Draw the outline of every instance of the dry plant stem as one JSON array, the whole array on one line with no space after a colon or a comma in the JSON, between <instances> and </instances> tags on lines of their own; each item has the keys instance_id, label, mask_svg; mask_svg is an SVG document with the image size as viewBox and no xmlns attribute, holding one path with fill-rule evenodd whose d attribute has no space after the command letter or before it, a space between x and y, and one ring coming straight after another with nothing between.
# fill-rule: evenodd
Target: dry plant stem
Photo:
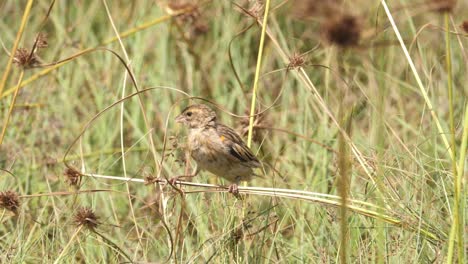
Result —
<instances>
[{"instance_id":1,"label":"dry plant stem","mask_svg":"<svg viewBox=\"0 0 468 264\"><path fill-rule=\"evenodd\" d=\"M330 199L339 200L342 198L339 196L314 192L299 190L287 189L279 188L257 187L249 187L246 186L242 187L238 187L242 190L264 191L278 193L284 193L304 195L309 195L321 197L325 199ZM118 176L103 175L97 174L92 174L89 173L81 175L83 176L106 179L124 181L142 183L147 183L144 179L136 178L126 178ZM219 190L226 192L227 188L218 185L199 183L194 182L176 181L175 183L185 186L196 187L211 188ZM352 199L348 199L349 203L357 204L375 209L383 209L371 203ZM167 183L166 179L156 179L155 182L166 184Z\"/></svg>"},{"instance_id":2,"label":"dry plant stem","mask_svg":"<svg viewBox=\"0 0 468 264\"><path fill-rule=\"evenodd\" d=\"M80 225L76 230L74 234L72 236L67 244L63 249L58 257L54 262L54 264L62 263L60 261L68 250L72 243L78 235L82 229L83 227L83 225Z\"/></svg>"},{"instance_id":3,"label":"dry plant stem","mask_svg":"<svg viewBox=\"0 0 468 264\"><path fill-rule=\"evenodd\" d=\"M125 101L122 101L120 114L120 130L121 148L122 166L125 178L127 178L124 145L124 139L123 118ZM124 54L127 62L127 67L131 70L130 60L122 41L120 37L119 38L119 33L114 23L106 0L103 0L103 2L107 15ZM128 182L126 182L127 195L128 199L129 207L131 212L132 218L137 235L140 247L144 246L143 245L142 238L136 219L130 192L130 188ZM127 71L125 71L124 74L121 99L125 97L125 92L127 77ZM139 97L139 100L142 111L144 110L141 101L141 97ZM138 250L135 250L134 258L138 252ZM148 135L149 139L153 136ZM152 154L155 155L155 150ZM153 144L152 140L149 141ZM154 143L153 146L153 151L154 149ZM147 127L149 130L151 128ZM156 160L156 157L153 158Z\"/></svg>"},{"instance_id":4,"label":"dry plant stem","mask_svg":"<svg viewBox=\"0 0 468 264\"><path fill-rule=\"evenodd\" d=\"M11 116L17 97L21 82L24 76L24 70L22 69L19 77L17 86L11 102L10 105L7 115L5 118L0 136L0 147L2 144L3 140L6 133L6 130L8 126Z\"/></svg>"},{"instance_id":5,"label":"dry plant stem","mask_svg":"<svg viewBox=\"0 0 468 264\"><path fill-rule=\"evenodd\" d=\"M121 105L120 118L120 136L121 150L121 154L122 166L125 178L128 178L126 167L125 153L124 134L123 119L124 121L124 106L125 102L123 101ZM130 191L130 187L127 181L126 184L126 188L128 200L129 205L132 216L132 221L133 219L135 229L138 237L139 242L139 246L142 247L143 245L141 238L142 240L142 235L138 227L134 210ZM123 83L122 88L122 95L121 99L125 97L125 92L127 77L127 72L125 72L124 75ZM135 250L135 255L138 251L139 250Z\"/></svg>"},{"instance_id":6,"label":"dry plant stem","mask_svg":"<svg viewBox=\"0 0 468 264\"><path fill-rule=\"evenodd\" d=\"M348 203L348 197L350 181L349 182L350 168L350 163L348 160L348 147L344 138L340 132L339 137L339 141L338 164L339 168L338 189L341 198L340 200L341 204L340 209L340 247L339 251L340 255L340 262L343 264L347 263L348 257L348 243L349 239L348 232L348 219L347 215ZM340 116L343 116L343 107L340 107Z\"/></svg>"},{"instance_id":7,"label":"dry plant stem","mask_svg":"<svg viewBox=\"0 0 468 264\"><path fill-rule=\"evenodd\" d=\"M266 2L263 20L260 40L259 49L255 74L252 95L251 108L250 112L249 121L248 135L247 146L251 147L253 131L254 120L256 101L256 95L258 87L258 83L260 74L262 60L264 44L265 39L265 35L267 27L268 16L269 12L270 0L266 0Z\"/></svg>"},{"instance_id":8,"label":"dry plant stem","mask_svg":"<svg viewBox=\"0 0 468 264\"><path fill-rule=\"evenodd\" d=\"M347 209L359 214L381 220L388 223L402 227L405 229L419 232L432 241L441 241L446 235L442 233L435 234L430 230L436 230L429 225L424 224L424 229L410 223L405 222L394 217L380 212L392 212L392 210L379 207L370 203L358 200L348 199ZM238 186L239 193L259 195L265 196L278 197L303 200L316 203L337 207L343 206L339 196L298 190L293 190L277 188L251 187ZM175 184L183 186L187 186L207 188L217 192L228 192L228 188L216 185L191 182L176 181ZM141 183L146 183L145 180L137 178L130 178L126 179L122 177L94 174L83 174L82 176L115 180L136 182ZM192 193L209 192L209 190L197 191L185 191L186 194ZM154 182L167 184L166 179L159 179Z\"/></svg>"},{"instance_id":9,"label":"dry plant stem","mask_svg":"<svg viewBox=\"0 0 468 264\"><path fill-rule=\"evenodd\" d=\"M41 197L60 196L64 196L81 194L85 194L101 192L116 192L115 190L107 189L96 189L94 190L83 190L71 192L58 192L42 193L25 195L21 195L18 197L23 198L34 198Z\"/></svg>"},{"instance_id":10,"label":"dry plant stem","mask_svg":"<svg viewBox=\"0 0 468 264\"><path fill-rule=\"evenodd\" d=\"M8 60L5 71L0 82L0 95L2 94L7 80L10 72L12 63L17 50L28 18L34 1L33 0L29 0L24 11L21 23L11 52L10 53L11 55ZM1 146L1 142L0 140L0 144Z\"/></svg>"},{"instance_id":11,"label":"dry plant stem","mask_svg":"<svg viewBox=\"0 0 468 264\"><path fill-rule=\"evenodd\" d=\"M427 106L435 123L439 133L447 150L449 150L449 153L452 160L456 158L452 156L451 148L446 136L437 116L436 112L435 112L431 101L423 84L415 66L407 49L396 24L390 11L387 5L385 0L381 0L382 5L396 35L399 41L406 58L416 80L419 88Z\"/></svg>"}]
</instances>

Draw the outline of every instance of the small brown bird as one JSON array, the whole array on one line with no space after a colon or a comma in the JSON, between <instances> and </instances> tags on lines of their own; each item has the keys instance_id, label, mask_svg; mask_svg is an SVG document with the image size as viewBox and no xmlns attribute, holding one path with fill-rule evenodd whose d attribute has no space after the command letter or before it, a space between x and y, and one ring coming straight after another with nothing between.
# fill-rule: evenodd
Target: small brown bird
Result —
<instances>
[{"instance_id":1,"label":"small brown bird","mask_svg":"<svg viewBox=\"0 0 468 264\"><path fill-rule=\"evenodd\" d=\"M224 178L234 183L229 187L229 191L235 194L238 194L238 185L240 181L248 181L255 175L252 169L262 167L259 161L243 141L239 135L231 128L217 122L217 117L215 112L207 106L202 104L195 104L184 109L180 115L175 118L176 122L186 125L189 129L187 146L192 158L197 162L197 166L193 176L197 175L200 170L206 170L216 175Z\"/></svg>"}]
</instances>

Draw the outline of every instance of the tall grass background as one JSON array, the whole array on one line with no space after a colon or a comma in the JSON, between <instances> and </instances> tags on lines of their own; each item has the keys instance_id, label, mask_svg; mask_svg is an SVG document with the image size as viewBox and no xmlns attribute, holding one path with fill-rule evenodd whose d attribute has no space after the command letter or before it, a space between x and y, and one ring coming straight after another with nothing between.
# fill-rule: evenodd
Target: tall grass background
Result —
<instances>
[{"instance_id":1,"label":"tall grass background","mask_svg":"<svg viewBox=\"0 0 468 264\"><path fill-rule=\"evenodd\" d=\"M136 1L129 3L114 1L28 1L1 1L0 29L2 42L0 96L1 127L0 150L0 258L2 263L159 263L167 261L179 263L465 263L467 256L466 156L468 136L467 69L468 22L466 1L439 0L413 1L262 1L210 1L190 2ZM178 112L190 103L210 103L222 122L236 128L264 164L256 179L240 187L241 198L231 195L222 187L230 183L204 172L192 180L169 185L165 180L189 172L194 163L184 155L185 129L173 121Z\"/></svg>"}]
</instances>

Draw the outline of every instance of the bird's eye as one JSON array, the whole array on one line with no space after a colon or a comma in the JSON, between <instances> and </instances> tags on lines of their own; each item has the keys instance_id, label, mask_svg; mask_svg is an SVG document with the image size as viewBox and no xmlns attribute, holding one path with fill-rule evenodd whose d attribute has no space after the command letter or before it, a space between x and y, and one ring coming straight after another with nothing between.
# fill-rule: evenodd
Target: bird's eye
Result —
<instances>
[{"instance_id":1,"label":"bird's eye","mask_svg":"<svg viewBox=\"0 0 468 264\"><path fill-rule=\"evenodd\" d=\"M192 111L191 113L190 111L185 114L190 117L191 115L192 117Z\"/></svg>"}]
</instances>

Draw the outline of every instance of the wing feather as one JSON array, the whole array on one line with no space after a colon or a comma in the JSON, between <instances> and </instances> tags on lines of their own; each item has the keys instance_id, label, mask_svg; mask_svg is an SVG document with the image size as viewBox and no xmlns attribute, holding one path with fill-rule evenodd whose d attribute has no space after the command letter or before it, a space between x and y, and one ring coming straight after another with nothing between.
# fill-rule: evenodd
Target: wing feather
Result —
<instances>
[{"instance_id":1,"label":"wing feather","mask_svg":"<svg viewBox=\"0 0 468 264\"><path fill-rule=\"evenodd\" d=\"M261 165L259 161L237 133L231 128L221 124L217 124L217 130L224 144L228 149L233 158L235 158L243 162L248 166L253 167L260 167Z\"/></svg>"}]
</instances>

